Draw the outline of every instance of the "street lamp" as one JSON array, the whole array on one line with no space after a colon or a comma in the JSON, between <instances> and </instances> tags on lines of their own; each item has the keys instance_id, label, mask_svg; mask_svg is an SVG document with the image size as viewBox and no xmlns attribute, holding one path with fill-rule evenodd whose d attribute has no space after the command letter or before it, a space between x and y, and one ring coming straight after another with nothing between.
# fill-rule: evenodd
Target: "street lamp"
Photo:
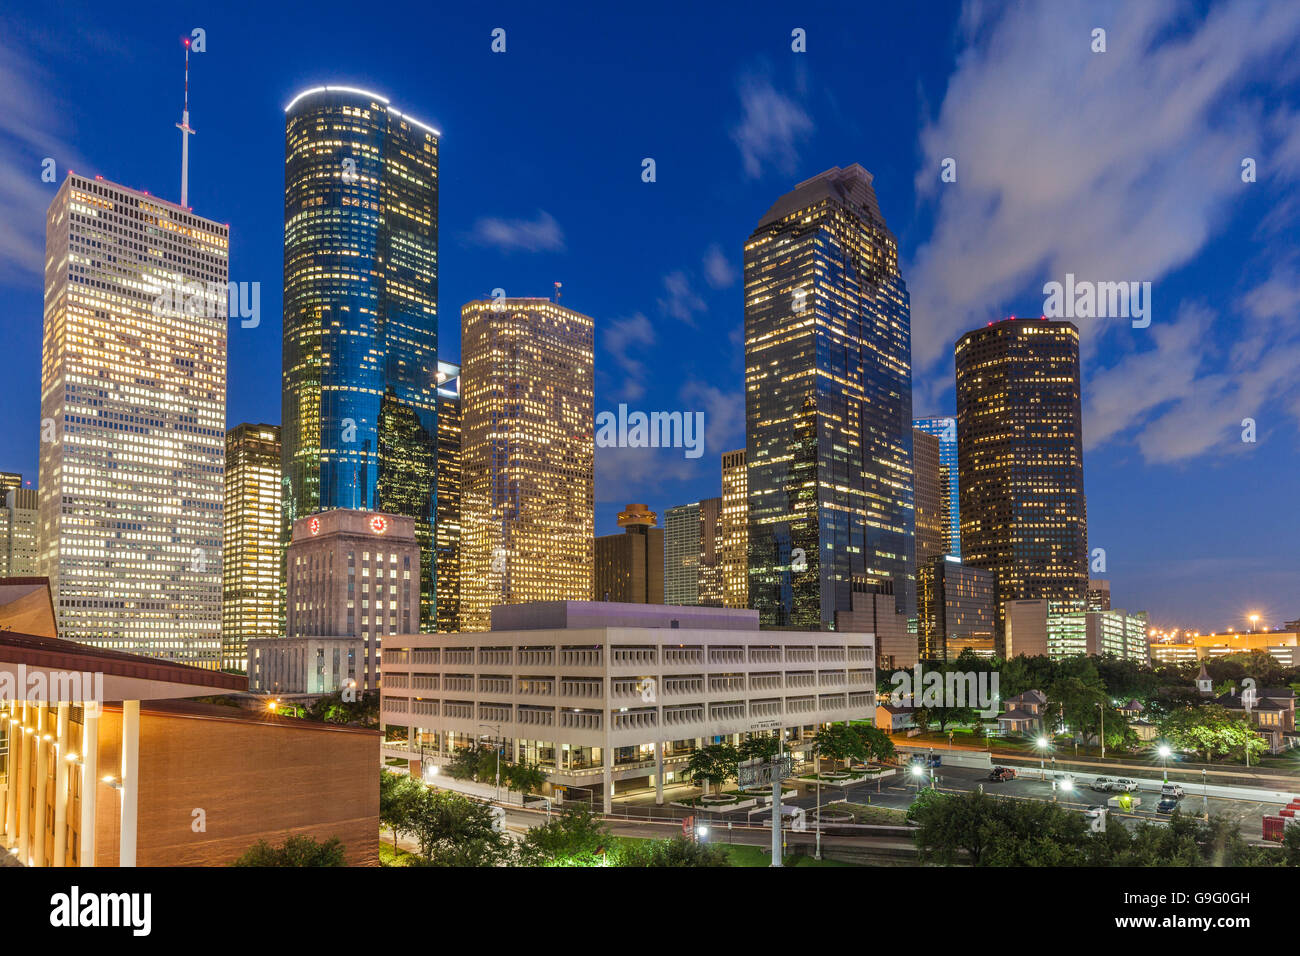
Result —
<instances>
[{"instance_id":1,"label":"street lamp","mask_svg":"<svg viewBox=\"0 0 1300 956\"><path fill-rule=\"evenodd\" d=\"M815 744L813 749L814 757L816 785L816 842L815 859L821 860L821 830L820 826L821 788L819 744Z\"/></svg>"},{"instance_id":2,"label":"street lamp","mask_svg":"<svg viewBox=\"0 0 1300 956\"><path fill-rule=\"evenodd\" d=\"M1037 741L1037 745L1040 750L1040 779L1045 780L1045 759L1046 749L1049 743L1048 739L1044 736L1040 736Z\"/></svg>"},{"instance_id":3,"label":"street lamp","mask_svg":"<svg viewBox=\"0 0 1300 956\"><path fill-rule=\"evenodd\" d=\"M1172 752L1170 747L1166 744L1160 744L1157 750L1158 755L1161 757L1163 765L1163 782L1168 783L1167 762Z\"/></svg>"},{"instance_id":4,"label":"street lamp","mask_svg":"<svg viewBox=\"0 0 1300 956\"><path fill-rule=\"evenodd\" d=\"M912 774L916 779L916 788L919 795L920 783L920 779L924 774L924 769L918 764L912 764Z\"/></svg>"},{"instance_id":5,"label":"street lamp","mask_svg":"<svg viewBox=\"0 0 1300 956\"><path fill-rule=\"evenodd\" d=\"M1251 623L1251 633L1254 633L1256 629L1256 626L1260 616L1258 613L1253 613L1249 615L1249 619Z\"/></svg>"}]
</instances>

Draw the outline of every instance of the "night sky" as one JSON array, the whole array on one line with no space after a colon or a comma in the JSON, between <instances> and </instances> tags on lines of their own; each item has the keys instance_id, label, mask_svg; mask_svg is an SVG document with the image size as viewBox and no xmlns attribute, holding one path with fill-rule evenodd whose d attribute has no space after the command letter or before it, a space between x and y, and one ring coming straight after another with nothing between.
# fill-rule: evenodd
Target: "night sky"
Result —
<instances>
[{"instance_id":1,"label":"night sky","mask_svg":"<svg viewBox=\"0 0 1300 956\"><path fill-rule=\"evenodd\" d=\"M912 298L915 414L953 412L953 341L991 318L1042 313L1044 283L1065 278L1152 282L1152 323L1142 330L1119 318L1078 320L1084 340L1085 475L1091 548L1104 548L1115 607L1151 611L1154 623L1201 629L1243 625L1252 610L1270 624L1300 617L1296 503L1300 409L1300 193L1300 3L1134 3L716 4L632 4L615 11L539 3L482 5L311 3L290 14L271 4L88 4L6 11L0 44L0 275L7 368L0 395L0 469L37 475L44 213L58 185L40 182L42 160L150 192L178 200L183 37L203 27L207 50L192 57L190 202L196 213L231 224L231 280L262 283L260 326L231 325L228 422L279 422L284 106L305 86L361 86L440 130L440 355L459 360L459 306L502 287L508 295L546 295L561 280L564 303L596 318L597 408L705 412L705 456L688 460L680 450L598 450L596 528L606 534L624 503L643 500L656 510L719 494L719 454L744 445L742 243L780 194L829 167L860 163L871 171ZM807 53L791 51L794 29L806 30ZM506 30L506 53L490 51L496 27ZM656 182L642 182L642 159L655 159ZM1241 441L1245 417L1255 419L1257 442ZM1106 52L1092 52L1094 28L1106 30ZM955 159L956 182L940 181L946 158ZM1242 182L1245 158L1254 160L1255 182Z\"/></svg>"}]
</instances>

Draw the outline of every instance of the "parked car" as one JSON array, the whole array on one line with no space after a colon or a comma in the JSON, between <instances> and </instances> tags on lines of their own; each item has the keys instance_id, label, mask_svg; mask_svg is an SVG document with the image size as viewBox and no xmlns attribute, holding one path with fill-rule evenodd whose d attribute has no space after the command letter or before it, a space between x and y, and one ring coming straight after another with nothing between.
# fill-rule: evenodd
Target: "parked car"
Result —
<instances>
[{"instance_id":1,"label":"parked car","mask_svg":"<svg viewBox=\"0 0 1300 956\"><path fill-rule=\"evenodd\" d=\"M1095 778L1091 785L1092 790L1100 792L1108 792L1115 789L1116 778L1100 776Z\"/></svg>"},{"instance_id":2,"label":"parked car","mask_svg":"<svg viewBox=\"0 0 1300 956\"><path fill-rule=\"evenodd\" d=\"M1016 777L1016 770L1012 768L999 766L992 769L989 775L990 780L996 782L1002 782Z\"/></svg>"},{"instance_id":3,"label":"parked car","mask_svg":"<svg viewBox=\"0 0 1300 956\"><path fill-rule=\"evenodd\" d=\"M1139 790L1139 783L1134 779L1122 777L1096 777L1091 786L1094 791L1105 792L1129 792Z\"/></svg>"},{"instance_id":4,"label":"parked car","mask_svg":"<svg viewBox=\"0 0 1300 956\"><path fill-rule=\"evenodd\" d=\"M1120 777L1115 779L1115 790L1126 792L1133 792L1140 789L1138 781L1131 778Z\"/></svg>"},{"instance_id":5,"label":"parked car","mask_svg":"<svg viewBox=\"0 0 1300 956\"><path fill-rule=\"evenodd\" d=\"M1162 785L1161 792L1162 797L1180 799L1185 796L1185 790L1181 785L1166 782Z\"/></svg>"},{"instance_id":6,"label":"parked car","mask_svg":"<svg viewBox=\"0 0 1300 956\"><path fill-rule=\"evenodd\" d=\"M1169 814L1173 812L1178 806L1179 802L1175 797L1169 796L1163 796L1159 802L1156 809L1158 813Z\"/></svg>"}]
</instances>

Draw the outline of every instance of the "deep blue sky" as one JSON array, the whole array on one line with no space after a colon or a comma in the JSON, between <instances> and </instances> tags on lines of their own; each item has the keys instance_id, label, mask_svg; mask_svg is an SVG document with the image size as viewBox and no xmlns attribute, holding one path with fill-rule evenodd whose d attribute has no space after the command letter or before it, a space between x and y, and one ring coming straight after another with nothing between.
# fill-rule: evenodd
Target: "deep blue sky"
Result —
<instances>
[{"instance_id":1,"label":"deep blue sky","mask_svg":"<svg viewBox=\"0 0 1300 956\"><path fill-rule=\"evenodd\" d=\"M178 196L182 37L204 27L208 51L192 57L190 202L197 213L231 224L231 280L262 283L262 325L230 328L229 423L279 420L283 107L301 88L326 83L367 87L441 130L440 352L459 359L459 306L500 286L511 295L546 295L562 280L565 303L597 319L597 407L706 411L706 455L695 462L670 451L598 453L597 527L607 532L624 502L645 501L657 510L718 493L720 452L743 445L742 243L770 204L795 183L832 166L859 162L873 173L883 212L896 235L913 303L916 414L952 411L952 342L963 331L998 315L1040 313L1043 283L1070 273L1100 280L1153 281L1153 326L1137 331L1121 320L1084 320L1086 467L1090 546L1105 548L1115 602L1170 626L1240 626L1251 609L1273 623L1300 616L1295 558L1300 342L1296 183L1300 175L1297 3L1178 4L1153 0L1139 5L783 4L651 4L577 12L566 5L492 4L491 13L441 4L93 4L6 11L0 54L0 278L8 372L0 391L0 467L35 477L40 377L42 215L56 187L38 181L41 158L173 199ZM958 182L939 183L942 158L957 159ZM490 52L492 28L507 30L507 53ZM1259 442L1242 443L1240 422L1255 417ZM1090 51L1092 28L1107 29L1107 52ZM1257 182L1241 182L1241 158L1256 159ZM642 158L656 159L657 183L641 182ZM807 53L791 52L793 28L807 30Z\"/></svg>"}]
</instances>

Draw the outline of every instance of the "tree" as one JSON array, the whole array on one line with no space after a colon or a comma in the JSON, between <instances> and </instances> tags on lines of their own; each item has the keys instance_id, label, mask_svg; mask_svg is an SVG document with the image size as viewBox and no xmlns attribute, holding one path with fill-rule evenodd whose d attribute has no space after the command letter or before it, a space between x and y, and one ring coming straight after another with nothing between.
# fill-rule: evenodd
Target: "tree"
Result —
<instances>
[{"instance_id":1,"label":"tree","mask_svg":"<svg viewBox=\"0 0 1300 956\"><path fill-rule=\"evenodd\" d=\"M425 788L412 808L408 831L417 839L421 861L424 865L466 867L498 866L508 863L512 855L512 846L505 834L496 830L491 805L456 793Z\"/></svg>"},{"instance_id":2,"label":"tree","mask_svg":"<svg viewBox=\"0 0 1300 956\"><path fill-rule=\"evenodd\" d=\"M777 734L765 735L751 735L742 742L739 748L739 756L741 760L757 759L770 760L774 758L781 747L781 740Z\"/></svg>"},{"instance_id":3,"label":"tree","mask_svg":"<svg viewBox=\"0 0 1300 956\"><path fill-rule=\"evenodd\" d=\"M734 746L724 743L707 745L692 752L685 768L685 775L698 785L704 786L706 791L708 783L720 787L728 780L736 776L739 759L739 753Z\"/></svg>"},{"instance_id":4,"label":"tree","mask_svg":"<svg viewBox=\"0 0 1300 956\"><path fill-rule=\"evenodd\" d=\"M547 824L530 829L521 845L521 860L526 866L594 866L603 864L602 854L610 846L610 837L601 820L585 807L569 808Z\"/></svg>"},{"instance_id":5,"label":"tree","mask_svg":"<svg viewBox=\"0 0 1300 956\"><path fill-rule=\"evenodd\" d=\"M1242 716L1231 713L1220 705L1207 703L1197 707L1187 707L1174 711L1159 722L1160 733L1171 745L1205 754L1207 762L1212 762L1214 755L1254 756L1265 749L1265 742Z\"/></svg>"},{"instance_id":6,"label":"tree","mask_svg":"<svg viewBox=\"0 0 1300 956\"><path fill-rule=\"evenodd\" d=\"M306 719L322 722L342 724L353 724L375 728L379 726L380 693L376 691L365 691L355 702L344 701L342 690L317 699L303 712Z\"/></svg>"},{"instance_id":7,"label":"tree","mask_svg":"<svg viewBox=\"0 0 1300 956\"><path fill-rule=\"evenodd\" d=\"M468 747L457 748L451 757L444 766L443 770L446 774L454 779L472 780L477 777L480 766L482 752L485 748L476 745Z\"/></svg>"},{"instance_id":8,"label":"tree","mask_svg":"<svg viewBox=\"0 0 1300 956\"><path fill-rule=\"evenodd\" d=\"M507 784L507 788L524 794L536 792L541 789L547 778L546 774L537 763L513 763L502 766L502 778Z\"/></svg>"},{"instance_id":9,"label":"tree","mask_svg":"<svg viewBox=\"0 0 1300 956\"><path fill-rule=\"evenodd\" d=\"M681 837L669 840L623 840L611 855L615 865L626 867L716 867L731 866L724 846L695 842Z\"/></svg>"},{"instance_id":10,"label":"tree","mask_svg":"<svg viewBox=\"0 0 1300 956\"><path fill-rule=\"evenodd\" d=\"M867 754L867 762L881 762L892 758L896 752L895 744L889 734L875 726L859 726L854 728L863 738L866 744Z\"/></svg>"},{"instance_id":11,"label":"tree","mask_svg":"<svg viewBox=\"0 0 1300 956\"><path fill-rule=\"evenodd\" d=\"M282 846L276 848L263 839L257 842L231 865L241 867L342 867L346 865L344 847L336 837L322 843L308 836L290 836Z\"/></svg>"},{"instance_id":12,"label":"tree","mask_svg":"<svg viewBox=\"0 0 1300 956\"><path fill-rule=\"evenodd\" d=\"M931 721L931 714L928 708L922 707L917 707L914 711L912 717L914 726L922 733L928 732Z\"/></svg>"},{"instance_id":13,"label":"tree","mask_svg":"<svg viewBox=\"0 0 1300 956\"><path fill-rule=\"evenodd\" d=\"M404 773L400 774L380 771L380 818L381 826L387 826L392 831L394 848L396 848L398 834L408 832L412 812L419 798L419 792L424 789L423 785L412 777Z\"/></svg>"},{"instance_id":14,"label":"tree","mask_svg":"<svg viewBox=\"0 0 1300 956\"><path fill-rule=\"evenodd\" d=\"M815 737L815 745L819 760L825 758L832 760L832 770L836 761L865 760L869 754L864 738L855 732L855 728L847 724L833 724L819 729Z\"/></svg>"}]
</instances>

